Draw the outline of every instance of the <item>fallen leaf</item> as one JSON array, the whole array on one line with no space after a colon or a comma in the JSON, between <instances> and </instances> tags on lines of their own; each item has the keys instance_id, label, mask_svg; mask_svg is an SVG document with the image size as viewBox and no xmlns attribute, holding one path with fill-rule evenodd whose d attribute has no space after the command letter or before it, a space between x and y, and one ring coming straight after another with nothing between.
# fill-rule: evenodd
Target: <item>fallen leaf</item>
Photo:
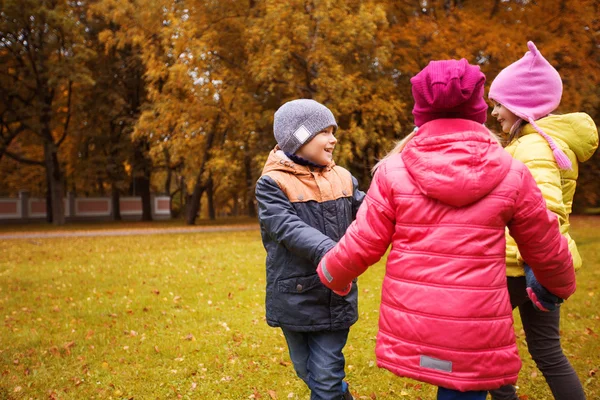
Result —
<instances>
[{"instance_id":1,"label":"fallen leaf","mask_svg":"<svg viewBox=\"0 0 600 400\"><path fill-rule=\"evenodd\" d=\"M52 355L56 356L60 356L60 352L58 348L59 347L53 346L48 350Z\"/></svg>"},{"instance_id":2,"label":"fallen leaf","mask_svg":"<svg viewBox=\"0 0 600 400\"><path fill-rule=\"evenodd\" d=\"M598 336L591 328L587 327L586 330L586 334L588 335L592 335L590 336L596 337Z\"/></svg>"},{"instance_id":3,"label":"fallen leaf","mask_svg":"<svg viewBox=\"0 0 600 400\"><path fill-rule=\"evenodd\" d=\"M271 399L275 400L277 399L277 395L275 391L272 390L268 390L268 393L271 398Z\"/></svg>"}]
</instances>

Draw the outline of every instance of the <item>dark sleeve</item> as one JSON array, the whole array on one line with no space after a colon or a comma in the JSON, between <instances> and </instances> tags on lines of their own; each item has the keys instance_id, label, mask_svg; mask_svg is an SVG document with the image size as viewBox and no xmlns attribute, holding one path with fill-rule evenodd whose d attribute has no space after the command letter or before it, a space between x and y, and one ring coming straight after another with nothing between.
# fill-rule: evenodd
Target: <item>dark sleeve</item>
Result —
<instances>
[{"instance_id":1,"label":"dark sleeve","mask_svg":"<svg viewBox=\"0 0 600 400\"><path fill-rule=\"evenodd\" d=\"M360 208L355 219L337 245L323 258L317 271L324 285L333 290L343 291L352 280L365 272L367 268L380 260L388 248L394 234L396 217L395 208L392 202L393 194L388 184L384 165L376 172L363 204Z\"/></svg>"},{"instance_id":2,"label":"dark sleeve","mask_svg":"<svg viewBox=\"0 0 600 400\"><path fill-rule=\"evenodd\" d=\"M359 189L359 187L357 179L353 176L352 177L353 188L352 209L352 215L353 221L356 217L357 212L363 201L365 197L365 193Z\"/></svg>"},{"instance_id":3,"label":"dark sleeve","mask_svg":"<svg viewBox=\"0 0 600 400\"><path fill-rule=\"evenodd\" d=\"M292 204L276 182L268 176L263 176L257 181L255 193L258 205L258 213L260 224L272 240L284 246L295 255L310 260L316 267L323 256L337 243L318 230L305 223L297 214Z\"/></svg>"}]
</instances>

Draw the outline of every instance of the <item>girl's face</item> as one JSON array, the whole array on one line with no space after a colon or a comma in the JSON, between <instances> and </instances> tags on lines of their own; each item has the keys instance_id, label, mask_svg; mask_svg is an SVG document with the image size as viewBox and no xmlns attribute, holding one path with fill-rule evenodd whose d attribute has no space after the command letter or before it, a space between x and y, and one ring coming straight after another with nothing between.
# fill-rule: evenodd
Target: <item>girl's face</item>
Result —
<instances>
[{"instance_id":1,"label":"girl's face","mask_svg":"<svg viewBox=\"0 0 600 400\"><path fill-rule=\"evenodd\" d=\"M503 105L492 100L492 104L494 105L491 115L497 119L501 126L503 132L509 134L512 127L520 118L514 114L506 108L502 106Z\"/></svg>"},{"instance_id":2,"label":"girl's face","mask_svg":"<svg viewBox=\"0 0 600 400\"><path fill-rule=\"evenodd\" d=\"M318 165L328 165L333 159L333 151L337 142L333 132L333 127L331 126L321 131L307 143L298 149L295 154Z\"/></svg>"}]
</instances>

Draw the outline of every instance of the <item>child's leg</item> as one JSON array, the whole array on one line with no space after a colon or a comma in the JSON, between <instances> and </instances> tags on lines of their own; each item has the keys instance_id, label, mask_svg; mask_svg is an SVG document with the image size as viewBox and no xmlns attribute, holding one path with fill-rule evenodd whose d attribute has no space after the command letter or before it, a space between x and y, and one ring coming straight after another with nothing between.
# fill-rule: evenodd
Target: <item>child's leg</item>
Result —
<instances>
[{"instance_id":1,"label":"child's leg","mask_svg":"<svg viewBox=\"0 0 600 400\"><path fill-rule=\"evenodd\" d=\"M524 276L522 277L507 277L507 286L509 293L511 304L513 310L517 307L519 307L525 303L530 301L527 295L526 288L526 280ZM490 391L493 400L518 400L518 398L515 387L512 385L505 385L498 389Z\"/></svg>"},{"instance_id":2,"label":"child's leg","mask_svg":"<svg viewBox=\"0 0 600 400\"><path fill-rule=\"evenodd\" d=\"M543 374L556 400L585 400L585 395L580 380L567 358L563 353L560 341L559 325L560 319L560 308L549 312L543 312L535 309L531 302L525 302L519 309L525 333L529 351L537 366Z\"/></svg>"},{"instance_id":3,"label":"child's leg","mask_svg":"<svg viewBox=\"0 0 600 400\"><path fill-rule=\"evenodd\" d=\"M560 309L550 312L537 311L527 296L526 289L526 282L524 277L508 278L507 282L512 306L518 306L528 345L528 349L538 367L542 372L556 400L580 400L585 398L582 386L575 372L562 351L559 332ZM518 400L514 386L507 385L490 392L493 400Z\"/></svg>"},{"instance_id":4,"label":"child's leg","mask_svg":"<svg viewBox=\"0 0 600 400\"><path fill-rule=\"evenodd\" d=\"M309 350L308 337L309 333L303 332L296 332L281 328L284 334L288 347L289 354L295 370L298 377L304 381L308 386L308 363L310 348Z\"/></svg>"},{"instance_id":5,"label":"child's leg","mask_svg":"<svg viewBox=\"0 0 600 400\"><path fill-rule=\"evenodd\" d=\"M487 395L487 391L475 391L461 392L456 390L448 389L442 387L438 387L437 400L485 400Z\"/></svg>"},{"instance_id":6,"label":"child's leg","mask_svg":"<svg viewBox=\"0 0 600 400\"><path fill-rule=\"evenodd\" d=\"M311 390L311 400L337 400L341 399L347 386L343 385L345 361L342 351L347 340L349 329L335 331L322 331L309 333L309 341L310 355L308 361L308 384Z\"/></svg>"}]
</instances>

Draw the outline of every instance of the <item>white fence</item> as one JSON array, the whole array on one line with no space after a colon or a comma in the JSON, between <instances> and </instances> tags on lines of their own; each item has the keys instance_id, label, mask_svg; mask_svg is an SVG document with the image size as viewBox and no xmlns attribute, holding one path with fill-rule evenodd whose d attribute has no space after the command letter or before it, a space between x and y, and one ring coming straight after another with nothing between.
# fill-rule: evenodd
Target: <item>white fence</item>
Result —
<instances>
[{"instance_id":1,"label":"white fence","mask_svg":"<svg viewBox=\"0 0 600 400\"><path fill-rule=\"evenodd\" d=\"M46 218L46 198L30 198L28 192L21 191L18 198L0 198L0 222L5 221L13 222L42 220ZM67 197L63 199L64 203L65 216L67 220L110 220L113 215L111 197L93 197L79 198L70 192ZM141 219L142 213L142 204L141 197L119 197L120 212L121 218L132 220ZM151 209L153 219L170 219L170 198L166 196L159 196L151 195Z\"/></svg>"}]
</instances>

